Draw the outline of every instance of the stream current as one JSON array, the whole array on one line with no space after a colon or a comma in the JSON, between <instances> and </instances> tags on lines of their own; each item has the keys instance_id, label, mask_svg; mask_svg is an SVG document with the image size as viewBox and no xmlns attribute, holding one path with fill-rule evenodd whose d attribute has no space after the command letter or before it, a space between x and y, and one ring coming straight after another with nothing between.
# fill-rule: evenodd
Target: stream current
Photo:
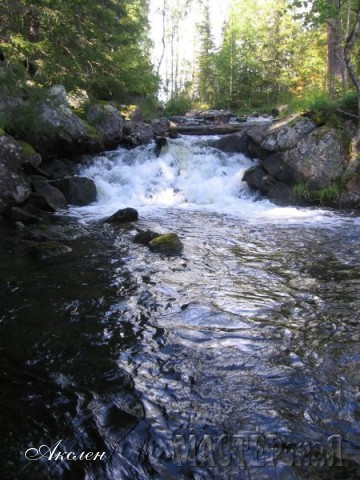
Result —
<instances>
[{"instance_id":1,"label":"stream current","mask_svg":"<svg viewBox=\"0 0 360 480\"><path fill-rule=\"evenodd\" d=\"M360 243L360 217L327 209L278 207L252 193L242 181L243 172L254 163L240 154L227 155L209 146L213 139L191 138L172 140L156 158L153 145L129 151L121 149L91 159L80 173L95 180L98 190L98 201L88 207L74 208L59 220L73 251L60 259L45 263L22 255L8 255L6 232L1 241L1 269L0 314L1 378L0 412L2 474L8 479L127 479L360 479ZM132 242L137 228L177 233L185 246L182 256L164 257ZM30 448L51 447L61 440L59 450L69 452L106 452L102 461L72 461L43 458L28 461L24 453ZM104 224L99 221L122 207L137 207L140 221L126 226Z\"/></svg>"}]
</instances>

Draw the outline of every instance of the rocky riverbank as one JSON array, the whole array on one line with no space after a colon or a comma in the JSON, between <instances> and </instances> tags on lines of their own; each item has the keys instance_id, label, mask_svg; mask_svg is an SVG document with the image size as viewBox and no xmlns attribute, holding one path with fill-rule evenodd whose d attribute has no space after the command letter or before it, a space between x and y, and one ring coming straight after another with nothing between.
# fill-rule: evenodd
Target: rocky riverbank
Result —
<instances>
[{"instance_id":1,"label":"rocky riverbank","mask_svg":"<svg viewBox=\"0 0 360 480\"><path fill-rule=\"evenodd\" d=\"M133 110L123 115L120 109L111 104L97 103L78 109L71 108L65 90L62 86L55 86L48 91L46 95L34 96L24 99L5 96L0 97L0 117L3 127L0 131L0 216L26 223L37 222L41 217L43 212L54 212L65 209L69 205L86 205L96 200L96 188L92 180L79 177L77 168L84 154L94 154L115 148L120 145L130 148L153 141L158 136L166 135L169 124L168 120L158 120L150 124L145 123L139 111Z\"/></svg>"},{"instance_id":2,"label":"rocky riverbank","mask_svg":"<svg viewBox=\"0 0 360 480\"><path fill-rule=\"evenodd\" d=\"M0 217L23 223L39 223L45 215L65 209L69 205L86 205L96 200L96 188L93 181L78 175L78 166L85 154L94 154L115 148L120 145L130 148L156 141L154 151L157 156L166 142L165 137L175 137L179 134L222 134L221 138L212 142L212 146L229 153L241 152L256 160L254 167L248 170L243 178L249 186L276 203L285 204L318 204L339 208L360 208L360 176L359 157L351 150L351 138L354 132L354 126L350 120L339 117L330 121L316 121L311 115L294 115L279 121L255 119L247 122L236 118L229 112L204 112L182 117L155 120L150 124L145 122L139 110L122 110L117 106L100 102L86 105L67 95L63 86L54 86L44 95L25 98L4 96L0 97L0 117L3 127L0 132Z\"/></svg>"},{"instance_id":3,"label":"rocky riverbank","mask_svg":"<svg viewBox=\"0 0 360 480\"><path fill-rule=\"evenodd\" d=\"M241 152L258 161L256 165L245 173L244 179L249 186L276 203L309 205L316 204L338 208L360 208L360 165L359 156L352 150L351 139L354 133L354 125L349 121L338 118L334 121L317 123L310 116L294 115L283 120L258 124L245 123L239 132L223 137L212 144L227 153Z\"/></svg>"}]
</instances>

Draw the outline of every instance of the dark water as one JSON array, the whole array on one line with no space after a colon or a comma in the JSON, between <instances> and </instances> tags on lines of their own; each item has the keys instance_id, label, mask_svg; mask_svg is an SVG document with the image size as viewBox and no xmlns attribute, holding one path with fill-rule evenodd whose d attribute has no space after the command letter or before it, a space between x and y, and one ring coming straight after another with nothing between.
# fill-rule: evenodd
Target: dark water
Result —
<instances>
[{"instance_id":1,"label":"dark water","mask_svg":"<svg viewBox=\"0 0 360 480\"><path fill-rule=\"evenodd\" d=\"M1 246L1 392L0 399L2 479L174 479L178 478L335 479L360 478L360 339L359 322L360 286L359 224L351 219L321 227L301 225L256 224L221 215L169 210L140 221L138 227L158 228L166 216L168 230L176 228L186 247L182 257L162 257L132 242L133 230L93 223L81 228L74 219L65 226L72 252L45 262L28 256L14 240L19 233L3 228ZM24 452L31 447L52 446L62 439L61 451L107 452L103 461L26 460ZM341 436L341 461L317 452L316 441L325 446L329 435ZM241 449L219 442L223 434L223 443L241 437ZM178 457L182 439L191 447Z\"/></svg>"}]
</instances>

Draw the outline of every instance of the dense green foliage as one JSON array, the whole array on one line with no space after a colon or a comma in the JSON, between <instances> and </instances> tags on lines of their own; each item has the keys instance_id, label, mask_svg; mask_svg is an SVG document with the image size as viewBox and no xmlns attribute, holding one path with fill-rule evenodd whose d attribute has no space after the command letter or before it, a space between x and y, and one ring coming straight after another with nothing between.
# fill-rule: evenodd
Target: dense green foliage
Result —
<instances>
[{"instance_id":1,"label":"dense green foliage","mask_svg":"<svg viewBox=\"0 0 360 480\"><path fill-rule=\"evenodd\" d=\"M296 19L286 0L231 0L227 20L223 32L223 38L220 48L216 50L211 42L211 33L205 25L199 32L203 48L199 63L200 81L197 93L199 101L213 106L246 109L256 108L266 105L287 101L291 95L302 95L307 91L323 87L325 82L326 60L326 50L325 33L323 29L304 29L302 23Z\"/></svg>"},{"instance_id":2,"label":"dense green foliage","mask_svg":"<svg viewBox=\"0 0 360 480\"><path fill-rule=\"evenodd\" d=\"M23 65L36 83L42 85L63 84L68 90L85 89L95 97L107 99L151 95L157 91L157 80L152 71L152 66L149 59L150 43L148 37L148 4L147 0L98 0L93 2L88 0L2 0L0 4L1 34L0 53L7 63L18 66Z\"/></svg>"}]
</instances>

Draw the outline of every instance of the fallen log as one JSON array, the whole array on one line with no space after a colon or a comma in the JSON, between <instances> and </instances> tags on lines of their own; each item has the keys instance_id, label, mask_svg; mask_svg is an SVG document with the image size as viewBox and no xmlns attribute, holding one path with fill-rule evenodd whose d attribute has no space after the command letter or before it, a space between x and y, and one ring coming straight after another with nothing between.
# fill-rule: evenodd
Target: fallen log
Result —
<instances>
[{"instance_id":1,"label":"fallen log","mask_svg":"<svg viewBox=\"0 0 360 480\"><path fill-rule=\"evenodd\" d=\"M209 126L184 126L172 127L169 129L170 133L186 135L224 135L233 133L245 130L249 128L249 124L243 123L241 124L237 124Z\"/></svg>"}]
</instances>

